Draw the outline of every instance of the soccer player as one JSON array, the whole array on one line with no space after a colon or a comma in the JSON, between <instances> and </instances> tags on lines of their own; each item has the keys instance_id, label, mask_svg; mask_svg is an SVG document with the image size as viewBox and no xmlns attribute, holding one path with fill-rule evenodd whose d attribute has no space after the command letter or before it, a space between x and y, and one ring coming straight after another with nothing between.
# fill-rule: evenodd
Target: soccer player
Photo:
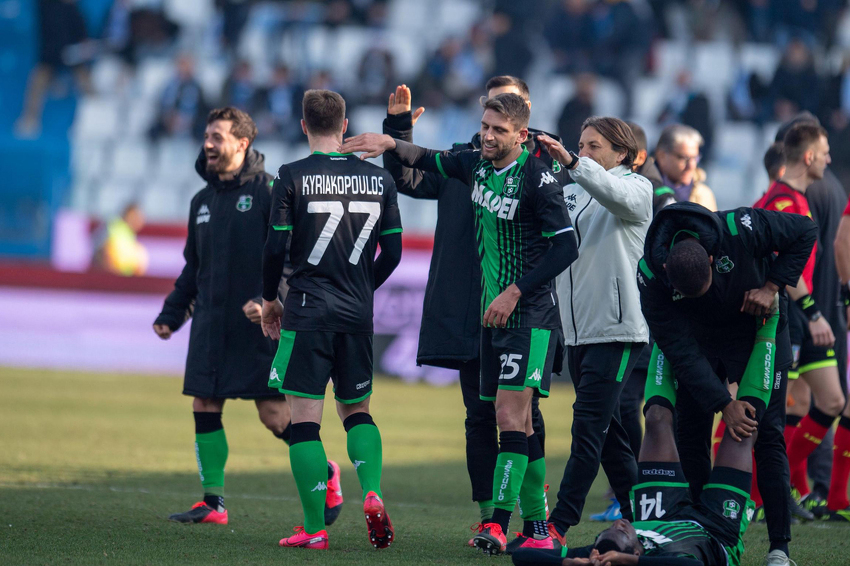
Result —
<instances>
[{"instance_id":1,"label":"soccer player","mask_svg":"<svg viewBox=\"0 0 850 566\"><path fill-rule=\"evenodd\" d=\"M847 496L848 484L850 480L850 404L846 404L839 421L839 425L835 434L831 479L829 493L827 501L828 516L829 520L839 520L850 521L850 501ZM841 300L850 315L850 202L848 202L841 219L835 241L835 257L841 284Z\"/></svg>"},{"instance_id":2,"label":"soccer player","mask_svg":"<svg viewBox=\"0 0 850 566\"><path fill-rule=\"evenodd\" d=\"M289 397L293 422L289 458L305 515L304 525L296 528L296 534L281 540L280 546L322 549L329 547L323 508L327 486L326 457L319 433L328 375L333 381L337 410L348 436L348 454L360 481L370 542L377 548L387 548L395 538L393 528L383 504L381 488L382 450L380 433L369 411L372 380L373 293L390 275L401 259L401 225L395 186L387 171L349 155L337 152L348 124L343 97L329 90L308 90L303 97L302 129L307 136L312 155L281 167L274 182L271 218L263 256L263 333L279 342L267 385ZM276 295L284 264L290 232L293 272L289 279L285 309ZM374 258L380 242L381 255Z\"/></svg>"},{"instance_id":3,"label":"soccer player","mask_svg":"<svg viewBox=\"0 0 850 566\"><path fill-rule=\"evenodd\" d=\"M193 318L182 394L192 396L195 425L195 450L204 497L188 511L171 515L170 520L185 523L228 523L228 514L224 504L224 472L228 454L228 446L222 421L222 411L226 399L254 399L262 423L277 437L288 443L290 439L289 408L283 395L266 387L268 370L274 355L274 343L261 334L255 300L262 290L262 254L271 207L271 176L264 171L264 157L252 145L258 129L249 115L233 107L215 109L209 114L201 153L196 163L196 171L208 185L194 196L190 208L187 242L184 251L186 263L153 326L154 331L163 340L169 339L189 318ZM338 465L329 461L326 467L329 486L325 512L328 521L333 522L341 511L342 500Z\"/></svg>"},{"instance_id":4,"label":"soccer player","mask_svg":"<svg viewBox=\"0 0 850 566\"><path fill-rule=\"evenodd\" d=\"M500 448L494 474L493 498L495 509L491 520L473 539L474 545L488 553L503 553L506 549L506 531L519 494L527 521L532 522L534 545L553 548L545 523L545 499L543 488L545 465L539 443L534 443L530 409L532 395L547 396L556 346L562 340L557 302L552 280L577 257L575 238L559 183L544 163L529 154L523 143L528 133L529 108L523 98L511 92L486 99L481 124L482 151L442 152L421 148L386 135L364 134L345 141L342 151L363 151L361 158L375 157L388 150L405 166L459 179L470 186L482 275L481 399L495 402Z\"/></svg>"},{"instance_id":5,"label":"soccer player","mask_svg":"<svg viewBox=\"0 0 850 566\"><path fill-rule=\"evenodd\" d=\"M479 351L481 322L478 313L481 294L481 276L473 221L473 207L464 182L433 173L406 168L388 153L384 157L384 166L393 176L399 193L418 199L437 200L438 214L434 237L434 248L424 300L417 363L459 369L462 397L466 412L465 426L467 468L472 488L472 499L478 503L480 515L479 531L492 518L493 471L499 451L495 409L492 402L481 399L479 395L480 373ZM382 132L402 141L412 142L414 125L425 109L412 110L410 88L400 84L391 96ZM526 83L517 77L496 75L487 81L487 99L508 92L521 96L531 108L530 94ZM529 136L523 144L531 153L559 172L552 172L562 185L570 182L567 170L554 160L535 139L546 132L529 128ZM532 424L541 449L545 453L545 425L539 407L539 397L532 398ZM477 131L469 142L453 144L452 151L481 150L481 135ZM533 536L530 522L524 524L524 532L508 544L507 554ZM535 509L520 505L521 516ZM556 354L556 366L562 357Z\"/></svg>"},{"instance_id":6,"label":"soccer player","mask_svg":"<svg viewBox=\"0 0 850 566\"><path fill-rule=\"evenodd\" d=\"M761 344L751 317L763 316L782 287L797 284L815 241L817 228L808 217L747 208L714 213L695 203L676 203L659 211L648 231L644 256L637 271L642 310L656 342L650 359L670 365L678 381L677 404L677 441L683 469L694 499L698 498L710 475L710 443L714 412L722 412L728 434L738 440L749 437L758 427L759 435L755 450L766 513L787 528L788 500L788 472L786 466L765 463L783 457L784 368L790 367L791 351L787 330L787 300L780 296L780 320L774 349L776 376L769 376L775 385L762 421L754 420L751 405L732 398L723 382L740 383L752 351ZM789 531L770 531L769 565L788 564ZM768 497L767 483L782 486L776 493L782 497ZM659 377L649 371L648 384Z\"/></svg>"},{"instance_id":7,"label":"soccer player","mask_svg":"<svg viewBox=\"0 0 850 566\"><path fill-rule=\"evenodd\" d=\"M810 292L814 289L813 277L818 247L817 243L811 253L800 281L796 287L787 289L796 304L790 309L791 337L796 359L792 370L807 384L813 399L812 405L794 430L787 447L792 485L803 499L809 495L806 461L808 457L821 442L840 414L845 404L833 345L835 341L831 326L822 314ZM767 193L756 203L756 207L811 217L806 196L807 189L814 181L821 179L830 160L827 133L822 127L809 123L801 123L792 127L786 134L783 142L786 159L786 169L783 176L771 186ZM801 397L794 384L790 387L792 396ZM812 511L821 511L823 507L815 507Z\"/></svg>"},{"instance_id":8,"label":"soccer player","mask_svg":"<svg viewBox=\"0 0 850 566\"><path fill-rule=\"evenodd\" d=\"M577 156L543 135L541 142L569 171L575 182L564 187L563 192L578 237L579 257L558 280L556 286L566 338L569 370L575 389L570 455L558 490L558 501L549 518L549 534L564 546L566 530L579 523L586 498L601 463L625 518L632 517L627 494L637 478L637 463L626 432L620 421L620 396L641 351L648 341L648 330L639 306L639 293L634 278L647 230L652 219L653 191L651 182L631 170L638 148L630 127L619 118L593 116L583 122Z\"/></svg>"},{"instance_id":9,"label":"soccer player","mask_svg":"<svg viewBox=\"0 0 850 566\"><path fill-rule=\"evenodd\" d=\"M727 432L722 440L709 482L694 504L679 459L674 428L674 409L677 393L675 375L662 355L649 364L653 379L647 380L645 416L646 434L641 448L639 464L642 480L632 488L631 501L637 515L634 523L621 518L597 536L593 544L583 547L552 550L521 549L513 554L513 563L517 566L637 565L656 566L739 566L744 550L743 536L752 517L753 508L748 493L751 482L751 454L758 432L738 442ZM749 405L756 421L761 419L771 394L776 330L779 317L777 300L772 311L760 317L751 317L759 341L748 361L737 399Z\"/></svg>"}]
</instances>

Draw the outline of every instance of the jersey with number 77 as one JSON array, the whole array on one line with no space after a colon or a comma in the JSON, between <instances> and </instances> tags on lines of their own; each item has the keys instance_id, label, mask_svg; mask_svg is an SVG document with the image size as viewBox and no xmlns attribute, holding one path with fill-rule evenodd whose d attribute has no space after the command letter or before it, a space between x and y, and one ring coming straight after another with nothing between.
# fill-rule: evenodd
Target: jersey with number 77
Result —
<instances>
[{"instance_id":1,"label":"jersey with number 77","mask_svg":"<svg viewBox=\"0 0 850 566\"><path fill-rule=\"evenodd\" d=\"M282 325L285 329L307 331L314 330L366 334L373 333L374 262L380 235L402 232L395 183L386 170L349 154L315 152L307 158L281 166L273 185L271 225L275 230L292 230L290 256L294 271L287 281L290 287L286 300Z\"/></svg>"}]
</instances>

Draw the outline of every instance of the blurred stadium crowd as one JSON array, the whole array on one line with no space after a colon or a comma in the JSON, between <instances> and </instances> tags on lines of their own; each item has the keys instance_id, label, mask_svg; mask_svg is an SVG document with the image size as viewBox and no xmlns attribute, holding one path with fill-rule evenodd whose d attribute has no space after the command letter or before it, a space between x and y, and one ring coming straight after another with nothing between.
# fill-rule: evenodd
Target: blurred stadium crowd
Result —
<instances>
[{"instance_id":1,"label":"blurred stadium crowd","mask_svg":"<svg viewBox=\"0 0 850 566\"><path fill-rule=\"evenodd\" d=\"M301 93L308 88L329 88L341 92L350 105L351 133L375 129L385 115L387 95L401 81L413 87L414 103L429 109L415 131L418 144L441 148L470 137L477 128L478 98L488 77L507 73L528 79L533 99L532 126L558 134L575 149L582 120L592 114L612 114L633 120L646 130L651 151L663 126L678 121L699 129L704 139L701 165L722 209L752 202L768 187L760 160L779 123L804 110L814 113L830 131L834 172L850 188L850 20L844 0L526 0L329 0L39 0L40 57L29 77L25 102L13 128L18 139L38 138L45 126L40 118L45 98L57 95L57 84L69 86L80 95L71 130L71 207L96 217L112 217L136 200L151 221L183 223L190 198L202 184L192 169L208 109L227 104L247 110L261 128L256 147L265 154L269 171L307 151L299 126ZM431 233L436 212L419 204L402 211L409 231Z\"/></svg>"}]
</instances>

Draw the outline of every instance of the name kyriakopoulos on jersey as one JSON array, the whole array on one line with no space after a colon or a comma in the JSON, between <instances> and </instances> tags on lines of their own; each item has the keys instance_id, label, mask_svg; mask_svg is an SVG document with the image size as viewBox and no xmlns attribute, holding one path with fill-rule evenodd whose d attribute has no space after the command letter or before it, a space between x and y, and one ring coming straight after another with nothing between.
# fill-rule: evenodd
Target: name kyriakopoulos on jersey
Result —
<instances>
[{"instance_id":1,"label":"name kyriakopoulos on jersey","mask_svg":"<svg viewBox=\"0 0 850 566\"><path fill-rule=\"evenodd\" d=\"M384 195L383 177L360 175L302 175L302 195L345 195L349 194L356 195Z\"/></svg>"},{"instance_id":2,"label":"name kyriakopoulos on jersey","mask_svg":"<svg viewBox=\"0 0 850 566\"><path fill-rule=\"evenodd\" d=\"M492 213L496 213L499 218L513 220L519 204L519 199L504 197L497 195L491 190L487 190L486 185L482 185L476 182L473 190L471 196L473 203L485 208Z\"/></svg>"}]
</instances>

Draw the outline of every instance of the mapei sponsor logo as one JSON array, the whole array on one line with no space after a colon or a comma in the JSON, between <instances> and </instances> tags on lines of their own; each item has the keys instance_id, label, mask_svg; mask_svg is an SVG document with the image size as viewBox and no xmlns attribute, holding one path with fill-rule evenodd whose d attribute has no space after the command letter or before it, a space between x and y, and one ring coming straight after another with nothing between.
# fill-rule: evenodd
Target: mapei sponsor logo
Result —
<instances>
[{"instance_id":1,"label":"mapei sponsor logo","mask_svg":"<svg viewBox=\"0 0 850 566\"><path fill-rule=\"evenodd\" d=\"M369 386L371 382L371 380L367 380L367 381L360 383L356 384L356 388L357 390L361 390Z\"/></svg>"},{"instance_id":2,"label":"mapei sponsor logo","mask_svg":"<svg viewBox=\"0 0 850 566\"><path fill-rule=\"evenodd\" d=\"M471 196L472 201L502 219L513 220L519 204L519 199L504 197L497 195L491 190L487 190L485 186L476 182L473 190Z\"/></svg>"},{"instance_id":3,"label":"mapei sponsor logo","mask_svg":"<svg viewBox=\"0 0 850 566\"><path fill-rule=\"evenodd\" d=\"M206 223L210 222L211 214L209 208L206 204L202 204L198 211L196 219L196 224Z\"/></svg>"},{"instance_id":4,"label":"mapei sponsor logo","mask_svg":"<svg viewBox=\"0 0 850 566\"><path fill-rule=\"evenodd\" d=\"M504 474L501 483L499 493L497 500L502 502L505 498L505 493L504 493L507 488L510 479L510 475L513 465L513 460L507 460L505 465Z\"/></svg>"}]
</instances>

